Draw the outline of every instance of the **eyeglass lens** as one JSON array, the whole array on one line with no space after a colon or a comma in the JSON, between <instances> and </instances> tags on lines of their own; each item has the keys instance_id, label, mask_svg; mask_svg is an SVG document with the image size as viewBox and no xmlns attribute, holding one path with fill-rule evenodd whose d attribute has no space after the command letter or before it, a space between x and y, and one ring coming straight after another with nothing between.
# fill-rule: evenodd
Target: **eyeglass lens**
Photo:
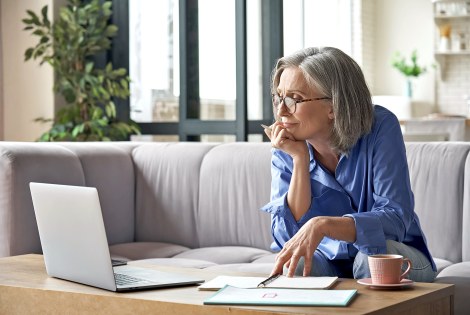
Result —
<instances>
[{"instance_id":1,"label":"eyeglass lens","mask_svg":"<svg viewBox=\"0 0 470 315\"><path fill-rule=\"evenodd\" d=\"M287 96L282 99L279 95L275 94L273 96L273 106L277 109L279 109L282 102L283 100L284 102L284 103L289 110L289 111L292 110L296 103L294 99L290 97Z\"/></svg>"}]
</instances>

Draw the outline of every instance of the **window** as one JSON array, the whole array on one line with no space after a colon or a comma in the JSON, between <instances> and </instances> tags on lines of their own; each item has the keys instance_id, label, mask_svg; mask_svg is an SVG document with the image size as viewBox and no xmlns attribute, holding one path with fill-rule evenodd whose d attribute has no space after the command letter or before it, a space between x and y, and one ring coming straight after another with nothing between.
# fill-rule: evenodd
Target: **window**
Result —
<instances>
[{"instance_id":1,"label":"window","mask_svg":"<svg viewBox=\"0 0 470 315\"><path fill-rule=\"evenodd\" d=\"M352 4L351 0L284 0L284 8L283 12L285 21L289 21L289 23L284 23L284 50L285 54L290 54L302 48L316 46L332 46L340 49L352 56L352 12L351 8Z\"/></svg>"},{"instance_id":2,"label":"window","mask_svg":"<svg viewBox=\"0 0 470 315\"><path fill-rule=\"evenodd\" d=\"M269 80L273 65L282 54L282 0L178 0L147 1L143 0L113 0L113 21L120 29L109 57L115 65L128 68L132 82L130 101L117 104L119 112L123 112L140 124L143 135L132 139L155 141L172 141L176 139L183 141L258 141L267 140L259 123L268 124L272 123L272 116ZM122 47L129 47L129 51L123 51Z\"/></svg>"}]
</instances>

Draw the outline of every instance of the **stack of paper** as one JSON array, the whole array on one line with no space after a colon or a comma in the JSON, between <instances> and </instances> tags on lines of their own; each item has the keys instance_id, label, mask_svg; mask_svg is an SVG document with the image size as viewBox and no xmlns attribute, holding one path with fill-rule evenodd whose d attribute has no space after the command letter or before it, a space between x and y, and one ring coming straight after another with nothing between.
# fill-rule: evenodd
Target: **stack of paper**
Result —
<instances>
[{"instance_id":1,"label":"stack of paper","mask_svg":"<svg viewBox=\"0 0 470 315\"><path fill-rule=\"evenodd\" d=\"M263 288L281 288L304 289L328 289L337 281L338 277L290 277L279 275L270 281L266 282L267 279L262 277L219 276L199 286L199 290L218 290L228 285L239 288L257 288L262 283L267 283Z\"/></svg>"}]
</instances>

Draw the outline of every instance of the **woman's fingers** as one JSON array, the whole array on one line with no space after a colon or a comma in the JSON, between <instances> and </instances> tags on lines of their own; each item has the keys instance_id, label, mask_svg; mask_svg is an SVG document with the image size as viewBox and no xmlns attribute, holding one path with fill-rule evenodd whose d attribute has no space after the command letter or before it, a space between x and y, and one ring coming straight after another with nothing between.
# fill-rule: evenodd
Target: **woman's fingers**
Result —
<instances>
[{"instance_id":1,"label":"woman's fingers","mask_svg":"<svg viewBox=\"0 0 470 315\"><path fill-rule=\"evenodd\" d=\"M265 127L264 132L269 139L272 140L272 129L270 128L266 128Z\"/></svg>"},{"instance_id":2,"label":"woman's fingers","mask_svg":"<svg viewBox=\"0 0 470 315\"><path fill-rule=\"evenodd\" d=\"M306 256L304 258L304 265L303 276L309 276L311 275L312 263L313 255L306 254Z\"/></svg>"},{"instance_id":3,"label":"woman's fingers","mask_svg":"<svg viewBox=\"0 0 470 315\"><path fill-rule=\"evenodd\" d=\"M289 261L289 263L287 275L289 277L293 277L297 266L299 261L300 257L302 257L302 255L301 255L296 254L292 255Z\"/></svg>"},{"instance_id":4,"label":"woman's fingers","mask_svg":"<svg viewBox=\"0 0 470 315\"><path fill-rule=\"evenodd\" d=\"M283 272L283 267L285 262L279 258L279 255L276 259L275 264L271 272L270 276L274 275L275 274L282 274Z\"/></svg>"},{"instance_id":5,"label":"woman's fingers","mask_svg":"<svg viewBox=\"0 0 470 315\"><path fill-rule=\"evenodd\" d=\"M281 148L286 142L287 141L295 141L295 139L291 133L290 133L285 129L279 126L276 126L272 135L271 141L274 148Z\"/></svg>"}]
</instances>

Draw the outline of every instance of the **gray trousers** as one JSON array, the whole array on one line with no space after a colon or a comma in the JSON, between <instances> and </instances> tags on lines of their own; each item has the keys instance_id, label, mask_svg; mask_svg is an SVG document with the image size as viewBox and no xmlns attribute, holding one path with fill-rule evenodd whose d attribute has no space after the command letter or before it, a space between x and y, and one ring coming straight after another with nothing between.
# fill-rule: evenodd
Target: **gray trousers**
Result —
<instances>
[{"instance_id":1,"label":"gray trousers","mask_svg":"<svg viewBox=\"0 0 470 315\"><path fill-rule=\"evenodd\" d=\"M360 252L356 255L351 267L351 262L347 263L338 261L332 261L326 258L322 253L317 250L314 255L312 263L312 267L311 276L325 276L354 277L355 279L370 278L370 274L368 260L368 256ZM407 277L410 280L421 282L433 282L437 274L432 268L432 264L423 253L413 247L391 240L387 240L387 254L396 254L401 255L410 259L412 263L412 267ZM302 257L297 267L295 275L303 275L304 262Z\"/></svg>"}]
</instances>

